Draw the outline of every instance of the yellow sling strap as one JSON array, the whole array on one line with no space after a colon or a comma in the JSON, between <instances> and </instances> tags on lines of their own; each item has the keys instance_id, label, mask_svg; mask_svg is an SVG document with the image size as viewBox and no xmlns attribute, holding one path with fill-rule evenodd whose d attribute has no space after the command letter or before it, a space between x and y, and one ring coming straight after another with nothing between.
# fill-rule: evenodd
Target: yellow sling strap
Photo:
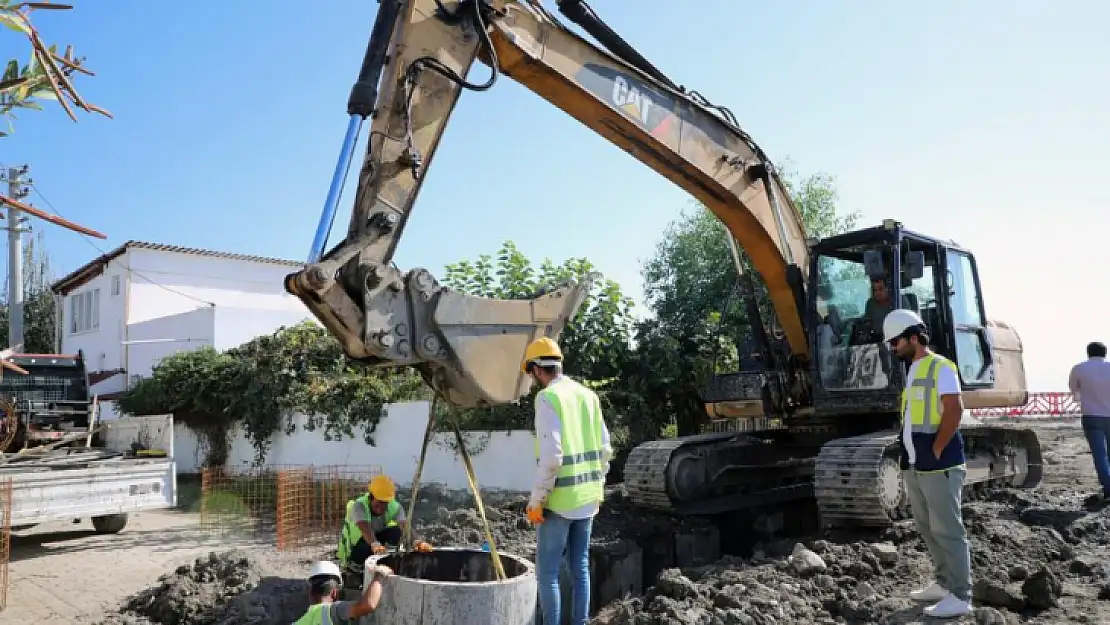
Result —
<instances>
[{"instance_id":1,"label":"yellow sling strap","mask_svg":"<svg viewBox=\"0 0 1110 625\"><path fill-rule=\"evenodd\" d=\"M486 516L478 482L469 453L466 448L465 441L458 424L457 413L452 406L451 411L451 425L456 437L469 485L475 498L476 504L490 550L493 567L497 580L504 580L506 577L490 524ZM435 431L436 409L439 398L438 393L431 402L428 420L421 452L414 475L405 534L402 544L411 544L411 536L414 519L414 511L419 489L420 478L426 457L426 453Z\"/></svg>"}]
</instances>

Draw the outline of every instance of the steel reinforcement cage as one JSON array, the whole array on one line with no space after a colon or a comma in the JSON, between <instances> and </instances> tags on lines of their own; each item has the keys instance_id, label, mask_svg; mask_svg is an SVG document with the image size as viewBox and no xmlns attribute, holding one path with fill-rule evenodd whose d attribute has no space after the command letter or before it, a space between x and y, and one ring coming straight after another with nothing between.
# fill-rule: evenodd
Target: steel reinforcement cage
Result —
<instances>
[{"instance_id":1,"label":"steel reinforcement cage","mask_svg":"<svg viewBox=\"0 0 1110 625\"><path fill-rule=\"evenodd\" d=\"M306 466L279 466L241 469L205 468L201 473L200 525L206 534L229 534L247 537L273 544L278 551L313 550L334 546L345 519L347 502L366 492L368 481L383 471L376 465L310 465Z\"/></svg>"}]
</instances>

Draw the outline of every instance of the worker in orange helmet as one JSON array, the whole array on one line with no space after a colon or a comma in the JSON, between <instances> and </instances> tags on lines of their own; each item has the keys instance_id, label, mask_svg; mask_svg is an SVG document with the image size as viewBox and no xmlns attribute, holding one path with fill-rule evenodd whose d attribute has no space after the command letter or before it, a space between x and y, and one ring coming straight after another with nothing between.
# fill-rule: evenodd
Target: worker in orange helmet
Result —
<instances>
[{"instance_id":1,"label":"worker in orange helmet","mask_svg":"<svg viewBox=\"0 0 1110 625\"><path fill-rule=\"evenodd\" d=\"M403 507L396 499L396 488L394 483L387 475L375 475L368 485L367 492L357 498L348 501L345 521L336 555L344 568L360 570L369 555L385 553L387 545L396 547L400 544L407 521ZM417 541L412 548L424 552L431 551L431 546L427 542Z\"/></svg>"},{"instance_id":2,"label":"worker in orange helmet","mask_svg":"<svg viewBox=\"0 0 1110 625\"><path fill-rule=\"evenodd\" d=\"M599 510L612 453L610 438L596 393L563 374L563 355L557 343L547 336L534 341L527 347L521 368L539 388L535 401L535 423L538 469L526 514L529 521L537 525L536 575L544 623L562 623L559 581L560 566L565 554L573 585L570 624L585 625L589 615L590 597L589 553L593 519Z\"/></svg>"}]
</instances>

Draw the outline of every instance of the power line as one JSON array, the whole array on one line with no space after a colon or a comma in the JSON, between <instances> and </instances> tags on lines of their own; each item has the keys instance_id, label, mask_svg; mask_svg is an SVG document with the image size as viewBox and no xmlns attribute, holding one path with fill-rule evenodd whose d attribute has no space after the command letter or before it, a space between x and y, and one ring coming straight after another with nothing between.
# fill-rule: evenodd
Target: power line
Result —
<instances>
[{"instance_id":1,"label":"power line","mask_svg":"<svg viewBox=\"0 0 1110 625\"><path fill-rule=\"evenodd\" d=\"M212 307L216 306L215 302L208 301L191 295L178 290L152 279L131 267L122 263L115 259L107 261L110 264L115 263L137 277L157 287L169 292L206 305ZM31 182L29 186L42 202L56 215L65 218L56 207L45 196L38 187L36 183ZM78 233L85 242L99 252L101 256L106 256L107 252L84 234Z\"/></svg>"}]
</instances>

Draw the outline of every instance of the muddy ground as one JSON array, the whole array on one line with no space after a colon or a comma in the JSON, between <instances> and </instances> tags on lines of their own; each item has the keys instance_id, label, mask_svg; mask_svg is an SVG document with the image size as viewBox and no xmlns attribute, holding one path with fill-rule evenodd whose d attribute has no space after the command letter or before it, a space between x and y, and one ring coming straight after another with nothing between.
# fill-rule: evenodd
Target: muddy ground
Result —
<instances>
[{"instance_id":1,"label":"muddy ground","mask_svg":"<svg viewBox=\"0 0 1110 625\"><path fill-rule=\"evenodd\" d=\"M911 522L880 532L802 536L765 541L705 567L666 570L648 580L646 595L610 604L592 621L596 625L756 625L796 623L909 623L928 622L906 593L930 581L932 567ZM1078 426L1038 426L1046 456L1045 478L1037 489L1004 491L965 501L964 516L972 540L977 613L950 623L1110 623L1110 510L1087 510L1083 499L1098 489L1089 454ZM304 574L312 558L328 556L323 549L320 554L301 553L296 557L271 552L214 554L168 574L104 619L104 625L230 625L234 623L287 624L301 615L306 605ZM435 545L480 546L485 539L469 493L424 487L415 514L417 534ZM650 541L662 534L672 535L700 522L681 522L631 509L622 502L618 487L595 522L594 540L600 544L624 540ZM499 549L530 558L534 557L534 530L522 519L525 500L522 494L490 491L483 496ZM722 525L720 533L750 532L747 528Z\"/></svg>"}]
</instances>

